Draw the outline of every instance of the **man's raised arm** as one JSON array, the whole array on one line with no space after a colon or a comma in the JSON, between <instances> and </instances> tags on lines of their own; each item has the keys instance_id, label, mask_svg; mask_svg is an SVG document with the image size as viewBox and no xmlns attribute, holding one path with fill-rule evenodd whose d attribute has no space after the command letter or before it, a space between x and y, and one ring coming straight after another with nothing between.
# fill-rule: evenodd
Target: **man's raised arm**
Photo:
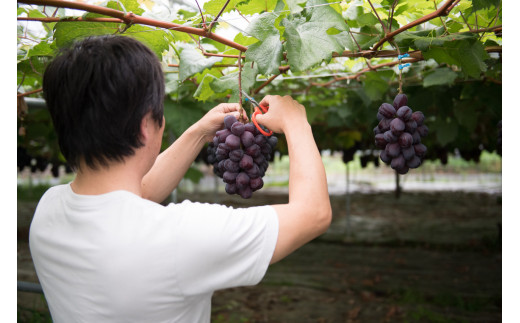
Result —
<instances>
[{"instance_id":1,"label":"man's raised arm","mask_svg":"<svg viewBox=\"0 0 520 323\"><path fill-rule=\"evenodd\" d=\"M313 137L311 127L307 120L305 108L289 96L282 97L278 96L266 96L260 104L269 106L269 111L265 114L257 116L257 121L273 131L279 133L284 133L287 140L290 164L289 179L289 203L282 205L272 205L278 214L279 222L279 235L271 263L278 261L306 243L325 232L330 225L332 214L325 172L321 157Z\"/></svg>"}]
</instances>

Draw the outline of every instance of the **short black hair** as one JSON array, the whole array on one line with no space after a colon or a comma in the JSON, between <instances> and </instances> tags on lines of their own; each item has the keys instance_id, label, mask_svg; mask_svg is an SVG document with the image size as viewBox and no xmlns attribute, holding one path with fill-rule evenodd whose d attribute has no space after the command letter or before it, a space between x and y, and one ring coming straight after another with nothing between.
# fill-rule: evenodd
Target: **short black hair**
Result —
<instances>
[{"instance_id":1,"label":"short black hair","mask_svg":"<svg viewBox=\"0 0 520 323\"><path fill-rule=\"evenodd\" d=\"M78 168L82 159L89 168L95 169L99 166L107 166L109 161L123 161L125 157L133 155L135 149L143 145L140 134L141 119L151 110L152 119L162 126L164 107L164 76L159 58L148 47L131 37L115 35L105 35L85 38L74 43L69 47L61 51L48 65L43 76L43 92L58 138L60 148L69 165L74 169Z\"/></svg>"}]
</instances>

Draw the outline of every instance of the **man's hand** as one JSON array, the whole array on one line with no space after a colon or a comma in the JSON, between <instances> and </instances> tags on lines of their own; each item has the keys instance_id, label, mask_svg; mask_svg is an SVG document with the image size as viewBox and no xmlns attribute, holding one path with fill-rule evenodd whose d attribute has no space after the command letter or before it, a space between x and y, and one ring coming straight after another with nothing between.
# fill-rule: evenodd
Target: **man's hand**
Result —
<instances>
[{"instance_id":1,"label":"man's hand","mask_svg":"<svg viewBox=\"0 0 520 323\"><path fill-rule=\"evenodd\" d=\"M229 115L233 115L238 119L240 114L239 111L239 103L221 103L206 113L198 122L194 124L194 127L200 135L204 138L205 142L210 142L218 130L222 129L225 116ZM244 109L242 109L243 115L244 120L248 120L247 115Z\"/></svg>"},{"instance_id":2,"label":"man's hand","mask_svg":"<svg viewBox=\"0 0 520 323\"><path fill-rule=\"evenodd\" d=\"M264 114L260 114L256 116L257 121L264 126L276 133L286 133L291 127L297 129L304 125L308 125L306 114L305 107L289 96L282 97L277 95L275 96L268 95L262 99L262 100L259 104L264 106L268 106L269 108L268 112Z\"/></svg>"}]
</instances>

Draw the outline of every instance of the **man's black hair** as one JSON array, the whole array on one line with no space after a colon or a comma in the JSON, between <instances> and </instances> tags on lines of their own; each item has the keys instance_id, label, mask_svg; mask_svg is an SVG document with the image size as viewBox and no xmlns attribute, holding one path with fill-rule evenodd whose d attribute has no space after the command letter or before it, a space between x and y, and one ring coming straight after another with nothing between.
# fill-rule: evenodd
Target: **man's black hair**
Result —
<instances>
[{"instance_id":1,"label":"man's black hair","mask_svg":"<svg viewBox=\"0 0 520 323\"><path fill-rule=\"evenodd\" d=\"M82 159L88 167L95 169L100 165L107 166L109 161L122 161L125 157L133 155L135 149L143 145L140 134L141 119L150 111L153 119L161 127L163 118L164 78L161 66L157 56L146 46L133 38L122 36L106 35L86 38L75 43L70 47L60 52L46 69L43 78L43 93L52 118L61 151L71 167L77 169Z\"/></svg>"}]
</instances>

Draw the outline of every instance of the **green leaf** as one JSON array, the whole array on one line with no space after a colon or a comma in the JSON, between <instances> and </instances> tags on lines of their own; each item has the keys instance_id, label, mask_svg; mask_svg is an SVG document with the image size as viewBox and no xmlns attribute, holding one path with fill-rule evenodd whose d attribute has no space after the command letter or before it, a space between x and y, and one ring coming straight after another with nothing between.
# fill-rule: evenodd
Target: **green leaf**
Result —
<instances>
[{"instance_id":1,"label":"green leaf","mask_svg":"<svg viewBox=\"0 0 520 323\"><path fill-rule=\"evenodd\" d=\"M350 5L343 16L349 21L349 25L353 27L369 26L373 26L379 23L378 19L375 16L372 12L364 13L363 2L362 0L354 0Z\"/></svg>"},{"instance_id":2,"label":"green leaf","mask_svg":"<svg viewBox=\"0 0 520 323\"><path fill-rule=\"evenodd\" d=\"M27 57L38 56L54 56L54 50L52 49L50 44L44 41L43 41L38 44L29 50Z\"/></svg>"},{"instance_id":3,"label":"green leaf","mask_svg":"<svg viewBox=\"0 0 520 323\"><path fill-rule=\"evenodd\" d=\"M449 119L443 120L439 118L436 122L432 125L434 129L436 134L437 140L441 146L445 146L449 143L453 141L457 138L458 130L458 123L453 120Z\"/></svg>"},{"instance_id":4,"label":"green leaf","mask_svg":"<svg viewBox=\"0 0 520 323\"><path fill-rule=\"evenodd\" d=\"M141 15L145 12L144 11L136 0L120 0L116 1L109 1L107 5L107 8L111 8L117 10L129 12L131 12L137 15ZM122 4L124 8L121 6Z\"/></svg>"},{"instance_id":5,"label":"green leaf","mask_svg":"<svg viewBox=\"0 0 520 323\"><path fill-rule=\"evenodd\" d=\"M501 0L472 0L473 6L473 11L477 11L478 10L488 8L492 6L495 6L495 8L498 8L498 6L501 2Z\"/></svg>"},{"instance_id":6,"label":"green leaf","mask_svg":"<svg viewBox=\"0 0 520 323\"><path fill-rule=\"evenodd\" d=\"M442 68L437 68L430 73L426 74L423 80L423 86L426 87L437 85L451 85L457 77L457 73L449 68L445 67L440 67Z\"/></svg>"},{"instance_id":7,"label":"green leaf","mask_svg":"<svg viewBox=\"0 0 520 323\"><path fill-rule=\"evenodd\" d=\"M331 35L327 32L334 27L339 31L346 31L347 27L341 16L333 9L328 6L319 6L308 8L305 13L305 17L286 18L281 22L285 27L284 35L287 41L285 45L287 52L287 57L293 71L303 71L319 63L324 60L330 61L333 52L341 53L344 49L342 42L338 40L338 35ZM311 6L327 3L322 0L310 1L306 5Z\"/></svg>"},{"instance_id":8,"label":"green leaf","mask_svg":"<svg viewBox=\"0 0 520 323\"><path fill-rule=\"evenodd\" d=\"M139 25L133 25L124 33L120 35L124 36L128 36L140 41L149 47L157 55L159 59L162 59L162 55L164 51L168 51L170 42L173 42L173 37L169 32L159 28L155 28Z\"/></svg>"},{"instance_id":9,"label":"green leaf","mask_svg":"<svg viewBox=\"0 0 520 323\"><path fill-rule=\"evenodd\" d=\"M277 0L247 0L238 4L237 9L244 15L252 15L256 13L260 13L265 11L268 12L272 12L275 8L277 1Z\"/></svg>"},{"instance_id":10,"label":"green leaf","mask_svg":"<svg viewBox=\"0 0 520 323\"><path fill-rule=\"evenodd\" d=\"M118 31L118 24L102 22L69 22L64 21L56 23L54 27L54 40L57 47L60 48L66 47L71 45L73 41L90 36L113 34ZM87 14L86 17L98 17L101 15Z\"/></svg>"},{"instance_id":11,"label":"green leaf","mask_svg":"<svg viewBox=\"0 0 520 323\"><path fill-rule=\"evenodd\" d=\"M365 75L364 85L365 91L368 97L373 101L381 99L383 95L387 91L389 87L388 82L383 79L377 72L366 72Z\"/></svg>"},{"instance_id":12,"label":"green leaf","mask_svg":"<svg viewBox=\"0 0 520 323\"><path fill-rule=\"evenodd\" d=\"M205 101L207 100L215 94L215 91L211 88L211 84L214 80L218 79L213 75L209 74L206 74L200 83L193 95L193 97L197 99L198 100Z\"/></svg>"},{"instance_id":13,"label":"green leaf","mask_svg":"<svg viewBox=\"0 0 520 323\"><path fill-rule=\"evenodd\" d=\"M466 128L471 134L474 131L477 125L478 119L478 113L476 110L474 105L466 100L467 101L462 101L454 107L453 112L459 124Z\"/></svg>"},{"instance_id":14,"label":"green leaf","mask_svg":"<svg viewBox=\"0 0 520 323\"><path fill-rule=\"evenodd\" d=\"M204 14L209 14L213 16L216 16L220 11L223 7L225 3L225 1L219 0L211 0L203 4ZM232 11L238 4L244 0L230 0L223 12L223 13Z\"/></svg>"},{"instance_id":15,"label":"green leaf","mask_svg":"<svg viewBox=\"0 0 520 323\"><path fill-rule=\"evenodd\" d=\"M296 14L300 13L303 9L304 3L307 1L303 0L284 0L284 1L288 7L291 13L292 14Z\"/></svg>"},{"instance_id":16,"label":"green leaf","mask_svg":"<svg viewBox=\"0 0 520 323\"><path fill-rule=\"evenodd\" d=\"M197 73L204 71L204 69L209 68L217 62L223 61L221 57L210 57L206 58L200 51L188 45L185 45L183 50L180 52L179 77L182 82L187 78Z\"/></svg>"},{"instance_id":17,"label":"green leaf","mask_svg":"<svg viewBox=\"0 0 520 323\"><path fill-rule=\"evenodd\" d=\"M275 26L276 15L272 13L263 13L258 18L251 22L246 31L249 34L259 40L259 41L249 46L246 52L246 57L248 61L255 61L258 65L258 72L264 74L273 74L278 72L278 69L283 58L282 51L283 47L280 41L280 34L278 30Z\"/></svg>"},{"instance_id":18,"label":"green leaf","mask_svg":"<svg viewBox=\"0 0 520 323\"><path fill-rule=\"evenodd\" d=\"M197 103L193 102L183 101L182 104L177 104L169 99L164 99L164 114L166 122L168 126L174 133L177 138L188 129L192 125L204 116L204 112Z\"/></svg>"},{"instance_id":19,"label":"green leaf","mask_svg":"<svg viewBox=\"0 0 520 323\"><path fill-rule=\"evenodd\" d=\"M183 179L187 179L195 183L199 183L202 178L204 177L204 173L198 169L194 167L189 167L189 168L185 174Z\"/></svg>"},{"instance_id":20,"label":"green leaf","mask_svg":"<svg viewBox=\"0 0 520 323\"><path fill-rule=\"evenodd\" d=\"M211 88L218 93L231 93L231 98L230 96L229 102L238 102L239 97L238 76L238 71L224 76L218 79L213 80L210 84ZM241 75L242 84L242 89L247 92L251 88L253 87L256 80L256 76L258 73L258 68L256 63L252 69L250 64L246 64L243 68Z\"/></svg>"}]
</instances>

